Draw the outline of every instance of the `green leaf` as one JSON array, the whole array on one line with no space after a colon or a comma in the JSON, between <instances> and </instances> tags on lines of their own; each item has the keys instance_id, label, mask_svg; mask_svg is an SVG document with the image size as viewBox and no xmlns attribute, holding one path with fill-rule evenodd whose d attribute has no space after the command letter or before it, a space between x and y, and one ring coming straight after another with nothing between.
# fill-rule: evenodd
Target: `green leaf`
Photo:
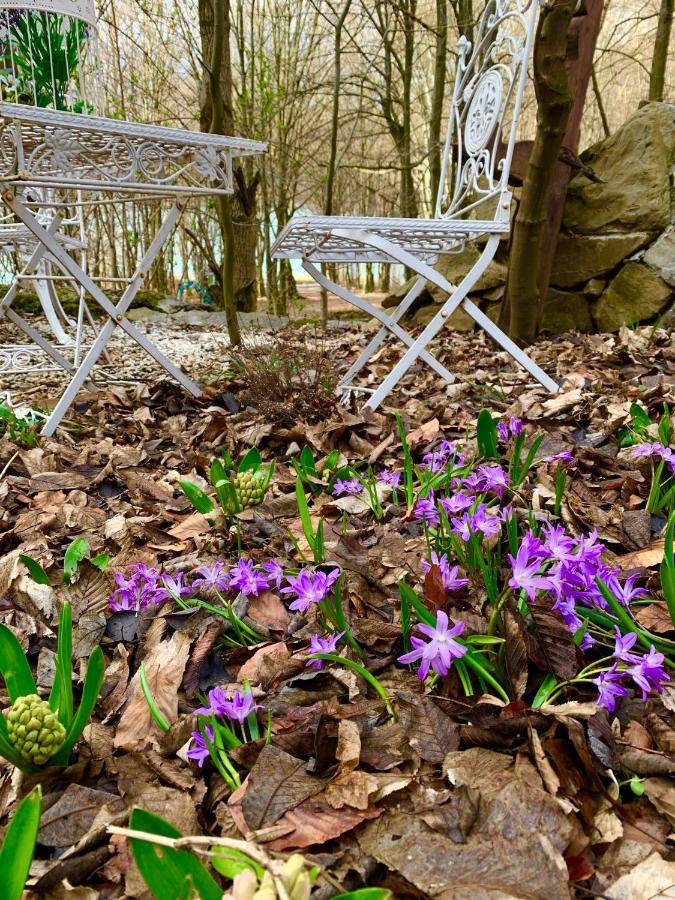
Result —
<instances>
[{"instance_id":1,"label":"green leaf","mask_svg":"<svg viewBox=\"0 0 675 900\"><path fill-rule=\"evenodd\" d=\"M173 849L136 838L131 838L131 846L134 859L146 884L156 900L187 900L196 894L203 900L221 900L223 892L206 868L190 851ZM134 808L130 818L130 829L172 838L182 837L181 832L168 822L155 814L139 808Z\"/></svg>"},{"instance_id":2,"label":"green leaf","mask_svg":"<svg viewBox=\"0 0 675 900\"><path fill-rule=\"evenodd\" d=\"M21 900L33 858L39 827L41 808L41 791L39 785L21 801L6 831L0 850L0 897L4 900Z\"/></svg>"},{"instance_id":3,"label":"green leaf","mask_svg":"<svg viewBox=\"0 0 675 900\"><path fill-rule=\"evenodd\" d=\"M110 559L110 553L104 552L99 554L90 560L91 564L98 568L102 571L105 570Z\"/></svg>"},{"instance_id":4,"label":"green leaf","mask_svg":"<svg viewBox=\"0 0 675 900\"><path fill-rule=\"evenodd\" d=\"M64 583L69 584L72 576L77 572L78 566L82 559L90 557L91 550L88 542L83 538L77 538L70 544L66 550L64 558Z\"/></svg>"},{"instance_id":5,"label":"green leaf","mask_svg":"<svg viewBox=\"0 0 675 900\"><path fill-rule=\"evenodd\" d=\"M318 478L318 474L316 468L316 463L314 455L310 447L307 444L300 453L299 461L300 465L304 472Z\"/></svg>"},{"instance_id":6,"label":"green leaf","mask_svg":"<svg viewBox=\"0 0 675 900\"><path fill-rule=\"evenodd\" d=\"M11 702L13 703L20 697L37 693L37 688L28 662L19 642L13 633L4 625L0 624L0 672L4 679Z\"/></svg>"},{"instance_id":7,"label":"green leaf","mask_svg":"<svg viewBox=\"0 0 675 900\"><path fill-rule=\"evenodd\" d=\"M51 586L51 582L46 572L40 564L30 557L24 554L19 554L19 558L27 568L31 577L36 583L44 585Z\"/></svg>"},{"instance_id":8,"label":"green leaf","mask_svg":"<svg viewBox=\"0 0 675 900\"><path fill-rule=\"evenodd\" d=\"M363 888L355 891L334 895L333 900L338 900L339 897L342 900L390 900L393 896L389 890L381 888Z\"/></svg>"},{"instance_id":9,"label":"green leaf","mask_svg":"<svg viewBox=\"0 0 675 900\"><path fill-rule=\"evenodd\" d=\"M486 458L498 458L498 440L496 426L495 422L489 410L483 409L479 415L477 421L477 441L479 456Z\"/></svg>"},{"instance_id":10,"label":"green leaf","mask_svg":"<svg viewBox=\"0 0 675 900\"><path fill-rule=\"evenodd\" d=\"M68 730L73 717L72 664L72 617L70 603L65 602L60 613L54 683L50 692L49 703L53 711L58 711L59 722Z\"/></svg>"},{"instance_id":11,"label":"green leaf","mask_svg":"<svg viewBox=\"0 0 675 900\"><path fill-rule=\"evenodd\" d=\"M670 516L665 535L664 557L660 567L660 573L661 585L671 618L675 626L675 558L673 549L675 530L675 511Z\"/></svg>"},{"instance_id":12,"label":"green leaf","mask_svg":"<svg viewBox=\"0 0 675 900\"><path fill-rule=\"evenodd\" d=\"M667 447L670 445L671 431L671 420L670 411L668 405L664 402L664 411L659 423L658 430L659 439L662 444Z\"/></svg>"},{"instance_id":13,"label":"green leaf","mask_svg":"<svg viewBox=\"0 0 675 900\"><path fill-rule=\"evenodd\" d=\"M316 542L307 501L301 479L297 477L296 482L296 500L304 534L312 552L315 553Z\"/></svg>"},{"instance_id":14,"label":"green leaf","mask_svg":"<svg viewBox=\"0 0 675 900\"><path fill-rule=\"evenodd\" d=\"M148 683L145 668L144 661L139 668L139 682L152 716L153 720L162 731L167 732L170 730L170 724L161 712L158 706Z\"/></svg>"},{"instance_id":15,"label":"green leaf","mask_svg":"<svg viewBox=\"0 0 675 900\"><path fill-rule=\"evenodd\" d=\"M220 874L231 880L232 880L242 871L246 869L251 869L254 873L259 881L263 878L265 870L242 851L235 849L214 845L211 849L212 856L210 861L214 869Z\"/></svg>"},{"instance_id":16,"label":"green leaf","mask_svg":"<svg viewBox=\"0 0 675 900\"><path fill-rule=\"evenodd\" d=\"M216 509L210 497L195 484L184 480L179 480L179 486L195 509L204 516Z\"/></svg>"},{"instance_id":17,"label":"green leaf","mask_svg":"<svg viewBox=\"0 0 675 900\"><path fill-rule=\"evenodd\" d=\"M105 660L100 647L96 647L89 658L79 708L69 727L63 744L54 756L48 761L48 765L66 765L73 749L92 713L97 701L103 681L105 670Z\"/></svg>"},{"instance_id":18,"label":"green leaf","mask_svg":"<svg viewBox=\"0 0 675 900\"><path fill-rule=\"evenodd\" d=\"M262 467L262 457L258 449L256 447L249 449L240 462L237 470L239 473L247 471L256 471Z\"/></svg>"},{"instance_id":19,"label":"green leaf","mask_svg":"<svg viewBox=\"0 0 675 900\"><path fill-rule=\"evenodd\" d=\"M425 624L435 626L436 620L434 616L417 595L404 581L399 581L399 589L401 598L405 597L406 602L415 609L418 619Z\"/></svg>"},{"instance_id":20,"label":"green leaf","mask_svg":"<svg viewBox=\"0 0 675 900\"><path fill-rule=\"evenodd\" d=\"M651 425L648 411L644 407L637 403L632 403L630 407L630 413L632 420L633 427L637 430L646 429Z\"/></svg>"}]
</instances>

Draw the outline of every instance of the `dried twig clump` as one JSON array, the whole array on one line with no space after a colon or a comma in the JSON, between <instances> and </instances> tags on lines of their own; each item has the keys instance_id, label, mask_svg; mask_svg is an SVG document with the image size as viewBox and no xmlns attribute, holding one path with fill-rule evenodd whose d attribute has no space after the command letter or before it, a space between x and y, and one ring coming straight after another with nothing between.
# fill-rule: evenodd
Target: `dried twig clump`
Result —
<instances>
[{"instance_id":1,"label":"dried twig clump","mask_svg":"<svg viewBox=\"0 0 675 900\"><path fill-rule=\"evenodd\" d=\"M277 425L291 425L299 421L311 423L326 417L337 401L334 393L335 383L335 365L330 345L326 338L315 330L309 332L304 329L280 332L262 344L249 339L232 359L245 383L244 398L271 422Z\"/></svg>"}]
</instances>

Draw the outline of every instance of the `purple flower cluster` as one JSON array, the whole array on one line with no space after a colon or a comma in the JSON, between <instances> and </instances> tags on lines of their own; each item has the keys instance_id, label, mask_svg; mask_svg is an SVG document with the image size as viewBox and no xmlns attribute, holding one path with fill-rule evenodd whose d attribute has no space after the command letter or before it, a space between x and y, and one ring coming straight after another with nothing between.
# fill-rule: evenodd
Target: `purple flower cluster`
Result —
<instances>
[{"instance_id":1,"label":"purple flower cluster","mask_svg":"<svg viewBox=\"0 0 675 900\"><path fill-rule=\"evenodd\" d=\"M435 565L439 568L444 589L447 592L458 590L468 585L468 579L458 577L459 567L456 565L451 568L449 560L446 554L439 555L434 551L431 552L431 562L421 559L421 565L426 573Z\"/></svg>"},{"instance_id":2,"label":"purple flower cluster","mask_svg":"<svg viewBox=\"0 0 675 900\"><path fill-rule=\"evenodd\" d=\"M358 477L354 477L348 480L338 479L334 482L333 490L332 492L335 497L344 494L356 496L363 492L363 486Z\"/></svg>"},{"instance_id":3,"label":"purple flower cluster","mask_svg":"<svg viewBox=\"0 0 675 900\"><path fill-rule=\"evenodd\" d=\"M114 573L115 589L109 599L110 608L116 612L126 611L141 612L151 605L157 605L164 601L168 596L166 587L161 583L159 570L154 567L150 567L143 563L136 563L131 568L131 573L127 579L121 572Z\"/></svg>"},{"instance_id":4,"label":"purple flower cluster","mask_svg":"<svg viewBox=\"0 0 675 900\"><path fill-rule=\"evenodd\" d=\"M296 599L289 605L289 609L304 612L313 604L319 603L326 597L330 589L340 576L340 570L336 568L327 573L319 570L302 569L296 577L288 576L288 586L282 589L280 593L294 595Z\"/></svg>"},{"instance_id":5,"label":"purple flower cluster","mask_svg":"<svg viewBox=\"0 0 675 900\"><path fill-rule=\"evenodd\" d=\"M633 458L637 459L641 458L645 459L660 460L664 461L674 474L675 472L675 452L669 447L665 447L661 442L643 442L631 448Z\"/></svg>"},{"instance_id":6,"label":"purple flower cluster","mask_svg":"<svg viewBox=\"0 0 675 900\"><path fill-rule=\"evenodd\" d=\"M501 530L502 524L500 516L491 512L492 508L483 503L478 503L473 511L464 513L461 518L456 517L451 519L451 531L459 536L462 541L469 542L472 536L481 534L485 536L497 535Z\"/></svg>"},{"instance_id":7,"label":"purple flower cluster","mask_svg":"<svg viewBox=\"0 0 675 900\"><path fill-rule=\"evenodd\" d=\"M503 443L507 443L510 437L516 437L522 433L523 427L523 421L514 417L510 417L508 424L503 421L499 422L496 427L499 438Z\"/></svg>"},{"instance_id":8,"label":"purple flower cluster","mask_svg":"<svg viewBox=\"0 0 675 900\"><path fill-rule=\"evenodd\" d=\"M256 710L262 708L260 704L256 704L250 691L235 691L230 698L222 687L217 687L208 692L208 705L195 710L195 715L214 716L243 724L250 714ZM191 735L192 742L187 752L187 757L197 762L200 769L209 756L209 752L203 732L193 731ZM210 744L214 742L214 729L212 725L208 725L203 729Z\"/></svg>"},{"instance_id":9,"label":"purple flower cluster","mask_svg":"<svg viewBox=\"0 0 675 900\"><path fill-rule=\"evenodd\" d=\"M393 491L398 490L400 486L402 475L401 473L388 470L384 470L378 474L378 482L388 487Z\"/></svg>"},{"instance_id":10,"label":"purple flower cluster","mask_svg":"<svg viewBox=\"0 0 675 900\"><path fill-rule=\"evenodd\" d=\"M637 640L637 634L632 632L623 636L617 627L615 633L615 647L613 653L615 661L611 668L599 674L594 683L598 688L598 704L605 707L610 712L614 711L618 697L626 696L628 692L625 682L628 677L640 690L644 702L651 691L662 692L663 682L671 680L664 667L664 654L656 652L653 645L648 653L641 655L633 654L631 650Z\"/></svg>"},{"instance_id":11,"label":"purple flower cluster","mask_svg":"<svg viewBox=\"0 0 675 900\"><path fill-rule=\"evenodd\" d=\"M438 610L435 627L427 624L417 624L417 629L424 635L429 638L429 643L415 636L411 636L410 640L413 650L399 657L398 662L405 664L421 661L418 673L419 679L423 681L431 668L441 677L446 676L450 670L453 660L460 658L466 653L467 648L453 639L463 633L465 623L461 622L450 628L447 614L443 610Z\"/></svg>"},{"instance_id":12,"label":"purple flower cluster","mask_svg":"<svg viewBox=\"0 0 675 900\"><path fill-rule=\"evenodd\" d=\"M421 467L429 470L434 474L436 474L444 469L455 455L457 450L455 442L451 442L446 440L442 440L438 448L423 455Z\"/></svg>"},{"instance_id":13,"label":"purple flower cluster","mask_svg":"<svg viewBox=\"0 0 675 900\"><path fill-rule=\"evenodd\" d=\"M318 635L311 635L310 644L307 651L307 655L318 653L335 653L339 640L344 636L345 631L325 637ZM307 662L307 667L313 667L318 670L322 669L324 665L324 661L320 659L312 659Z\"/></svg>"}]
</instances>

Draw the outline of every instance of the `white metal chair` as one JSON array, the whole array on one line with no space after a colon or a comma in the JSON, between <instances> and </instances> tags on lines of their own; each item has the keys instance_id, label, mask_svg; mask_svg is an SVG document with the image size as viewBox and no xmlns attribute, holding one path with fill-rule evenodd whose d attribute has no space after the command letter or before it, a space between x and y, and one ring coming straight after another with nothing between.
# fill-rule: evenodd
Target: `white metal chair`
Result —
<instances>
[{"instance_id":1,"label":"white metal chair","mask_svg":"<svg viewBox=\"0 0 675 900\"><path fill-rule=\"evenodd\" d=\"M553 393L559 386L467 297L493 258L502 239L509 235L511 199L508 181L540 0L489 0L475 30L473 46L464 36L459 41L455 83L443 158L442 175L433 219L380 218L343 216L296 216L282 229L271 251L276 258L301 259L303 267L321 286L379 320L382 326L338 385L338 391L363 391L372 393L365 406L376 409L419 357L449 382L455 377L430 354L427 347L459 305L542 385ZM377 262L403 265L416 273L416 281L391 316L329 279L316 263L341 263ZM405 343L407 351L375 391L352 384L354 379L389 333ZM398 324L400 320L429 281L449 296L416 340ZM480 240L485 242L478 260L456 287L432 267L441 254L461 251L467 242Z\"/></svg>"}]
</instances>

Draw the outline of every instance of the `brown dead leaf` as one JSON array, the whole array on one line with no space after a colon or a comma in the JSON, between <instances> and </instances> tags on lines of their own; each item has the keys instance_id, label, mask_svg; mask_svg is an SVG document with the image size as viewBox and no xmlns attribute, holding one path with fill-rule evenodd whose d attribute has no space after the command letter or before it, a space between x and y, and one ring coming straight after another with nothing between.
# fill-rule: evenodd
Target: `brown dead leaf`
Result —
<instances>
[{"instance_id":1,"label":"brown dead leaf","mask_svg":"<svg viewBox=\"0 0 675 900\"><path fill-rule=\"evenodd\" d=\"M401 725L406 729L410 745L421 758L429 762L442 762L450 751L458 749L460 741L460 728L429 696L404 693L399 695L399 702L401 706Z\"/></svg>"},{"instance_id":2,"label":"brown dead leaf","mask_svg":"<svg viewBox=\"0 0 675 900\"><path fill-rule=\"evenodd\" d=\"M672 620L667 606L665 602L658 602L643 606L638 607L634 617L642 627L657 634L665 634L675 630L675 626Z\"/></svg>"},{"instance_id":3,"label":"brown dead leaf","mask_svg":"<svg viewBox=\"0 0 675 900\"><path fill-rule=\"evenodd\" d=\"M409 432L407 436L407 443L411 450L415 450L418 446L429 443L438 435L440 428L440 424L438 418L433 418L414 429Z\"/></svg>"},{"instance_id":4,"label":"brown dead leaf","mask_svg":"<svg viewBox=\"0 0 675 900\"><path fill-rule=\"evenodd\" d=\"M192 639L186 632L176 631L168 641L163 641L147 653L145 660L145 670L148 683L160 710L170 723L177 717L178 704L178 691L182 681ZM141 749L146 746L151 735L160 733L152 720L151 714L140 684L140 675L138 671L130 683L130 699L121 716L116 732L114 744L115 748L129 750Z\"/></svg>"},{"instance_id":5,"label":"brown dead leaf","mask_svg":"<svg viewBox=\"0 0 675 900\"><path fill-rule=\"evenodd\" d=\"M672 826L675 827L675 784L672 779L660 777L646 778L644 784L646 795L659 812L666 816Z\"/></svg>"},{"instance_id":6,"label":"brown dead leaf","mask_svg":"<svg viewBox=\"0 0 675 900\"><path fill-rule=\"evenodd\" d=\"M342 772L352 771L358 765L361 751L361 738L358 726L355 722L349 719L342 719L338 725L338 740L336 752L336 758L340 764L340 768Z\"/></svg>"},{"instance_id":7,"label":"brown dead leaf","mask_svg":"<svg viewBox=\"0 0 675 900\"><path fill-rule=\"evenodd\" d=\"M262 750L245 783L246 787L241 807L248 829L253 830L274 824L289 810L323 790L325 781L308 774L304 763L273 745L268 745ZM235 802L233 794L230 802Z\"/></svg>"},{"instance_id":8,"label":"brown dead leaf","mask_svg":"<svg viewBox=\"0 0 675 900\"><path fill-rule=\"evenodd\" d=\"M672 896L671 890L675 882L675 862L664 860L658 852L654 852L629 872L621 877L610 887L604 891L604 896L611 900L658 900L658 898Z\"/></svg>"},{"instance_id":9,"label":"brown dead leaf","mask_svg":"<svg viewBox=\"0 0 675 900\"><path fill-rule=\"evenodd\" d=\"M96 819L102 820L101 815L109 820L113 813L124 808L127 803L117 795L76 784L70 784L61 794L44 797L43 805L48 807L42 812L40 829L38 841L47 847L64 848L76 843L89 831ZM50 800L57 801L48 806Z\"/></svg>"},{"instance_id":10,"label":"brown dead leaf","mask_svg":"<svg viewBox=\"0 0 675 900\"><path fill-rule=\"evenodd\" d=\"M648 546L630 553L624 554L615 558L616 564L624 571L644 567L652 567L660 564L663 559L664 554L665 542L664 538L658 538L650 543Z\"/></svg>"}]
</instances>

